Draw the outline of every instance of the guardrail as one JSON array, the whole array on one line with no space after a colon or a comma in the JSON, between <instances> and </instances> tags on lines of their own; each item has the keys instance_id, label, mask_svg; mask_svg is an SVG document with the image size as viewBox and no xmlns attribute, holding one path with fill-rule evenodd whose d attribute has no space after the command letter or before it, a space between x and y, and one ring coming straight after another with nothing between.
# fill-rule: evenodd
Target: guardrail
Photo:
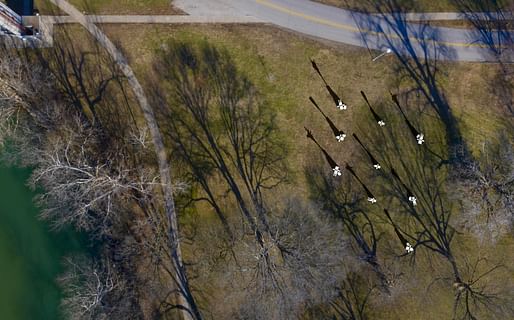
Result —
<instances>
[{"instance_id":1,"label":"guardrail","mask_svg":"<svg viewBox=\"0 0 514 320\"><path fill-rule=\"evenodd\" d=\"M16 35L20 35L23 33L24 29L22 22L22 17L16 13L6 5L0 2L0 30L4 30L8 32Z\"/></svg>"}]
</instances>

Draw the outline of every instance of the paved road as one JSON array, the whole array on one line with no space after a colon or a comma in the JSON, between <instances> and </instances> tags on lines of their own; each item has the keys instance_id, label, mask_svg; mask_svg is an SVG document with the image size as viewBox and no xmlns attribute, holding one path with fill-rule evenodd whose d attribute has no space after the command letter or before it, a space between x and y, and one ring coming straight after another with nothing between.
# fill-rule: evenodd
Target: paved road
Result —
<instances>
[{"instance_id":1,"label":"paved road","mask_svg":"<svg viewBox=\"0 0 514 320\"><path fill-rule=\"evenodd\" d=\"M209 15L216 16L228 12L234 15L249 17L308 35L337 42L383 50L388 47L393 47L402 53L406 54L414 52L418 55L425 55L424 47L429 47L429 57L445 60L476 61L494 61L495 59L490 53L490 49L477 40L477 36L468 30L462 29L436 27L430 28L420 24L395 21L392 16L383 17L361 14L305 0L175 0L173 4L191 15ZM439 18L453 18L452 14L442 13ZM411 15L411 18L422 19L419 14ZM434 15L428 15L427 19L434 18Z\"/></svg>"},{"instance_id":2,"label":"paved road","mask_svg":"<svg viewBox=\"0 0 514 320\"><path fill-rule=\"evenodd\" d=\"M405 20L463 19L462 15L455 13L408 14L402 17L367 15L325 5L307 0L175 0L174 5L189 15L183 16L145 16L137 15L115 16L85 16L81 14L84 23L136 23L159 24L202 23L268 23L314 37L357 46L384 51L388 48L392 48L399 54L411 56L415 55L442 60L477 61L496 61L497 57L492 54L491 47L487 46L476 33L466 29L432 27ZM76 21L74 16L69 17L42 17L42 26L45 43L50 46L52 42L52 26L56 23L68 23ZM507 57L504 53L503 61L513 61L512 57Z\"/></svg>"}]
</instances>

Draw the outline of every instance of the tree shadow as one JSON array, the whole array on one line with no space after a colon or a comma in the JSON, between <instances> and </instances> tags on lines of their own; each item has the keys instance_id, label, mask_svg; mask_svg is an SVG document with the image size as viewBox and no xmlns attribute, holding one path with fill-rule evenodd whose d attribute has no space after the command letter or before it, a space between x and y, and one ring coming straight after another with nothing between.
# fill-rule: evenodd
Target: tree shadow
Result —
<instances>
[{"instance_id":1,"label":"tree shadow","mask_svg":"<svg viewBox=\"0 0 514 320\"><path fill-rule=\"evenodd\" d=\"M455 5L472 28L469 35L473 43L487 48L483 57L498 63L492 67L496 72L495 76L489 84L489 90L497 99L499 104L504 107L511 117L514 117L514 102L512 98L514 87L512 83L512 75L514 71L511 61L514 56L514 43L512 5L509 1L497 0L486 1L472 0L456 0Z\"/></svg>"},{"instance_id":2,"label":"tree shadow","mask_svg":"<svg viewBox=\"0 0 514 320\"><path fill-rule=\"evenodd\" d=\"M456 119L443 91L438 82L440 70L439 65L440 60L453 60L456 56L454 50L446 45L438 29L425 24L408 23L406 14L400 1L396 0L381 0L373 2L377 13L373 15L354 15L354 19L361 30L370 30L361 32L362 39L365 43L369 43L378 48L390 49L398 61L399 71L406 74L411 80L444 125L449 156L448 163L455 164L466 162L471 159L471 155L462 136ZM402 94L398 94L402 102Z\"/></svg>"},{"instance_id":3,"label":"tree shadow","mask_svg":"<svg viewBox=\"0 0 514 320\"><path fill-rule=\"evenodd\" d=\"M40 148L50 147L49 153L55 148L56 158L70 160L69 168L73 165L82 165L89 169L97 168L96 174L106 172L110 177L130 175L132 179L139 173L152 179L158 175L154 170L154 158L145 146L147 138L135 136L145 129L137 119L141 119L132 91L128 88L126 79L113 58L91 36L71 27L58 28L53 46L48 48L23 48L18 50L6 47L3 52L15 55L29 72L42 71L47 77L42 81L27 84L27 112L31 121L32 139L40 139L35 143ZM191 299L184 268L179 265L180 279L176 279L174 274L176 266L169 262L178 260L167 255L165 247L169 240L166 221L156 192L127 189L121 205L116 202L116 209L111 208L111 195L103 191L99 198L109 197L108 205L88 206L85 215L95 222L88 234L95 243L100 243L96 259L103 261L114 261L124 280L133 287L144 288L146 294L156 294L156 299L169 299L164 291L176 285L172 281L179 281L177 290ZM78 197L69 202L70 197L48 197L47 207L58 213L57 218L64 217L59 223L74 223L70 217L66 221L68 205L81 204L80 200L87 197L87 191L79 195L78 188L68 188ZM21 160L37 169L41 168L48 157L43 153L34 152ZM140 309L140 302L127 295L124 300L104 303L113 309L127 305L134 309ZM66 168L61 171L67 173L47 179L55 183L71 184L80 178L69 173ZM145 258L149 265L144 265L155 277L150 279L135 269L142 266ZM47 95L40 94L47 86L51 89ZM117 212L112 215L106 214L103 210ZM54 186L46 181L45 188ZM138 239L126 244L126 239ZM162 279L168 276L172 277L166 282ZM157 186L154 179L150 184ZM63 187L54 190L68 190ZM118 317L124 317L120 310Z\"/></svg>"},{"instance_id":4,"label":"tree shadow","mask_svg":"<svg viewBox=\"0 0 514 320\"><path fill-rule=\"evenodd\" d=\"M496 60L500 62L512 58L513 33L509 30L512 28L512 14L507 5L507 1L499 0L482 1L478 0L455 0L454 3L457 9L472 27L472 29L469 34L473 44L477 44L486 47L488 50L487 57Z\"/></svg>"},{"instance_id":5,"label":"tree shadow","mask_svg":"<svg viewBox=\"0 0 514 320\"><path fill-rule=\"evenodd\" d=\"M389 120L385 135L383 130L368 130L362 134L364 143L380 164L382 168L380 176L375 183L382 186L381 195L390 200L384 201L395 211L390 213L384 210L388 221L403 244L407 241L413 246L412 259L415 259L417 250L424 249L444 259L450 267L452 276L444 279L455 289L454 318L475 319L485 309L495 313L502 314L509 311L498 306L495 300L510 299L509 293L498 294L479 281L487 275L494 273L501 267L501 263L487 260L482 273L473 271L469 276L466 259L472 255L458 251L455 239L459 232L453 225L454 201L449 195L454 191L446 184L449 173L452 169L439 166L440 158L425 145L416 144L410 137L402 134L402 127L391 119L395 116L387 113L385 118ZM444 138L431 137L434 145L442 144Z\"/></svg>"}]
</instances>

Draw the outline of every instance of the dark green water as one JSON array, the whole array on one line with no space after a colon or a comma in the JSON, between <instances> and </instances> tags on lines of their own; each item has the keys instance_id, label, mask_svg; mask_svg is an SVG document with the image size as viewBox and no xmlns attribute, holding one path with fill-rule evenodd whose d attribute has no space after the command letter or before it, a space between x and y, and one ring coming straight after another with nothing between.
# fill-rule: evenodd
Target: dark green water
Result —
<instances>
[{"instance_id":1,"label":"dark green water","mask_svg":"<svg viewBox=\"0 0 514 320\"><path fill-rule=\"evenodd\" d=\"M56 276L62 271L62 262L63 256L78 251L80 247L78 237L71 232L58 232L51 231L48 225L37 218L38 212L32 202L34 194L25 184L30 172L24 169L0 167L0 320L47 320L60 319L59 310L60 291L55 281Z\"/></svg>"}]
</instances>

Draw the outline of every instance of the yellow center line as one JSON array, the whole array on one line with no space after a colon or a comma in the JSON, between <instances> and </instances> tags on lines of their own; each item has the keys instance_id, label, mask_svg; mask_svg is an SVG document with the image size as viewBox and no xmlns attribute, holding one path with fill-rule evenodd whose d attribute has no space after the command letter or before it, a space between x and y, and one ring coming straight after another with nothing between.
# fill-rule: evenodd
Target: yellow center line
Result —
<instances>
[{"instance_id":1,"label":"yellow center line","mask_svg":"<svg viewBox=\"0 0 514 320\"><path fill-rule=\"evenodd\" d=\"M292 10L286 7L279 5L275 4L268 0L255 0L257 3L287 14L290 15L302 18L309 21L328 26L357 33L363 33L375 35L385 35L390 38L397 39L404 39L396 34L388 34L384 32L379 32L371 30L364 29L360 29L356 27L349 25L339 23L309 15L298 11ZM442 45L457 47L477 47L484 48L488 46L476 43L467 44L469 43L450 42L434 40L428 40ZM427 40L415 37L408 37L409 40L419 42Z\"/></svg>"}]
</instances>

